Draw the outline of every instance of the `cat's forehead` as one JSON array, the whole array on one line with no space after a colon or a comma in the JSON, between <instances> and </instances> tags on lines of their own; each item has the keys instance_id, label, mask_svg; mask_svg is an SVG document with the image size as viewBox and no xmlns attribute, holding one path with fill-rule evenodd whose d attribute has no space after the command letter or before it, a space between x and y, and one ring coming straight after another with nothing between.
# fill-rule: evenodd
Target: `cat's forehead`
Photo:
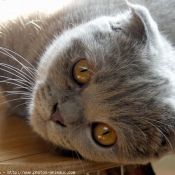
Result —
<instances>
[{"instance_id":1,"label":"cat's forehead","mask_svg":"<svg viewBox=\"0 0 175 175\"><path fill-rule=\"evenodd\" d=\"M73 31L74 34L74 32L78 34L83 34L83 32L92 32L97 30L100 31L111 31L110 28L110 21L112 21L115 19L112 17L103 16L98 18L97 18L86 23L78 26L79 27L73 28L71 31L71 35ZM78 32L80 33L77 33ZM76 37L76 34L75 35Z\"/></svg>"},{"instance_id":2,"label":"cat's forehead","mask_svg":"<svg viewBox=\"0 0 175 175\"><path fill-rule=\"evenodd\" d=\"M69 47L70 47L71 42L78 39L79 40L86 41L86 38L90 38L94 33L99 32L100 34L100 32L105 34L105 33L113 31L111 29L110 22L115 20L114 19L113 17L108 17L102 16L104 17L100 17L93 20L84 24L82 24L73 28L69 30L67 30L60 35L55 37L55 40L56 44L65 43L64 47L66 44L68 48Z\"/></svg>"},{"instance_id":3,"label":"cat's forehead","mask_svg":"<svg viewBox=\"0 0 175 175\"><path fill-rule=\"evenodd\" d=\"M104 41L107 48L107 43L110 36L106 34L109 33L113 33L113 32L110 26L110 21L112 21L114 17L100 17L98 18L93 20L85 24L82 24L76 27L69 30L67 30L60 35L56 35L53 40L48 46L46 51L43 56L40 63L44 65L47 61L47 67L50 67L51 64L56 61L56 62L60 60L59 59L60 55L63 55L68 53L69 52L73 53L73 55L72 56L77 54L77 57L79 53L75 52L84 49L84 51L89 48L93 53L93 48L96 48L99 43L98 40L99 39Z\"/></svg>"}]
</instances>

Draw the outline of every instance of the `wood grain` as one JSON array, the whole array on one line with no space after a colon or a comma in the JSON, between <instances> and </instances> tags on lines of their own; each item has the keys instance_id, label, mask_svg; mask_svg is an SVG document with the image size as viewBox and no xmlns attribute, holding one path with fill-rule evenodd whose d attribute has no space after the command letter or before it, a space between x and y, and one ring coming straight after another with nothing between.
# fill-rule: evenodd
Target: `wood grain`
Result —
<instances>
[{"instance_id":1,"label":"wood grain","mask_svg":"<svg viewBox=\"0 0 175 175\"><path fill-rule=\"evenodd\" d=\"M116 164L110 164L104 163L100 164L83 160L76 158L61 155L57 152L53 150L54 146L46 142L34 133L27 122L23 119L19 117L15 116L8 115L5 111L7 108L6 104L1 104L5 101L0 96L0 156L0 174L8 174L13 173L10 171L16 171L20 172L25 171L30 171L31 173L35 171L45 171L49 172L56 171L63 173L70 172L78 174L84 174L88 172L93 172L99 170L111 168L116 166Z\"/></svg>"}]
</instances>

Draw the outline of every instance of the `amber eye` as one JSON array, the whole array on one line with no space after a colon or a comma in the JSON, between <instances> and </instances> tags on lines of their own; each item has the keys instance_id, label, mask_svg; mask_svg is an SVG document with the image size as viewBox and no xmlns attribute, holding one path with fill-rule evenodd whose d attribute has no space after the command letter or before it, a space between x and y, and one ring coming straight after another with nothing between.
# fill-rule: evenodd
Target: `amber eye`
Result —
<instances>
[{"instance_id":1,"label":"amber eye","mask_svg":"<svg viewBox=\"0 0 175 175\"><path fill-rule=\"evenodd\" d=\"M90 67L90 66L87 60L86 59L82 59L78 61L77 61L74 66L72 72L72 76L74 81L79 85L83 85L87 83L90 79L91 74Z\"/></svg>"},{"instance_id":2,"label":"amber eye","mask_svg":"<svg viewBox=\"0 0 175 175\"><path fill-rule=\"evenodd\" d=\"M92 134L93 138L97 144L101 145L106 147L111 146L115 144L117 140L117 136L116 133L113 128L108 125L104 123L94 123L92 126Z\"/></svg>"}]
</instances>

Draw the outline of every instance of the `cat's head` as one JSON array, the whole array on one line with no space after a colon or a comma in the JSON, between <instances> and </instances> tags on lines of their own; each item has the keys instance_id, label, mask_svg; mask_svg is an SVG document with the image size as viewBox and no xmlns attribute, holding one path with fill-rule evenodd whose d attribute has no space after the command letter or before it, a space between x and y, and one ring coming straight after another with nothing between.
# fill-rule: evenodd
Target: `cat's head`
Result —
<instances>
[{"instance_id":1,"label":"cat's head","mask_svg":"<svg viewBox=\"0 0 175 175\"><path fill-rule=\"evenodd\" d=\"M171 48L167 42L162 38L155 23L146 8L138 5L132 5L128 3L131 10L117 16L109 17L100 17L91 21L64 32L60 35L55 37L52 43L47 47L46 51L40 61L37 74L38 74L30 107L30 122L36 132L46 139L64 148L77 151L86 159L97 161L120 162L129 163L146 162L152 159L160 157L171 150L171 140L170 136L175 126L173 116L174 110L170 103L174 103L171 99L172 87L172 83L167 74L170 66L165 68L162 74L162 69L166 51Z\"/></svg>"}]
</instances>

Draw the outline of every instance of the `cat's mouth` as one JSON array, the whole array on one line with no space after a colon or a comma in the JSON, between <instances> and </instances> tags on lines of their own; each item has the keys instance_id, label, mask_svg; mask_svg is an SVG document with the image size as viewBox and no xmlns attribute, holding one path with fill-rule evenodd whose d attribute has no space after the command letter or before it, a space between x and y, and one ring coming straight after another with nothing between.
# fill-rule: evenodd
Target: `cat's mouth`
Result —
<instances>
[{"instance_id":1,"label":"cat's mouth","mask_svg":"<svg viewBox=\"0 0 175 175\"><path fill-rule=\"evenodd\" d=\"M56 103L53 108L52 113L50 119L51 120L59 125L63 127L67 127L66 126L64 122L63 118L60 113L60 111L58 107L58 103Z\"/></svg>"}]
</instances>

